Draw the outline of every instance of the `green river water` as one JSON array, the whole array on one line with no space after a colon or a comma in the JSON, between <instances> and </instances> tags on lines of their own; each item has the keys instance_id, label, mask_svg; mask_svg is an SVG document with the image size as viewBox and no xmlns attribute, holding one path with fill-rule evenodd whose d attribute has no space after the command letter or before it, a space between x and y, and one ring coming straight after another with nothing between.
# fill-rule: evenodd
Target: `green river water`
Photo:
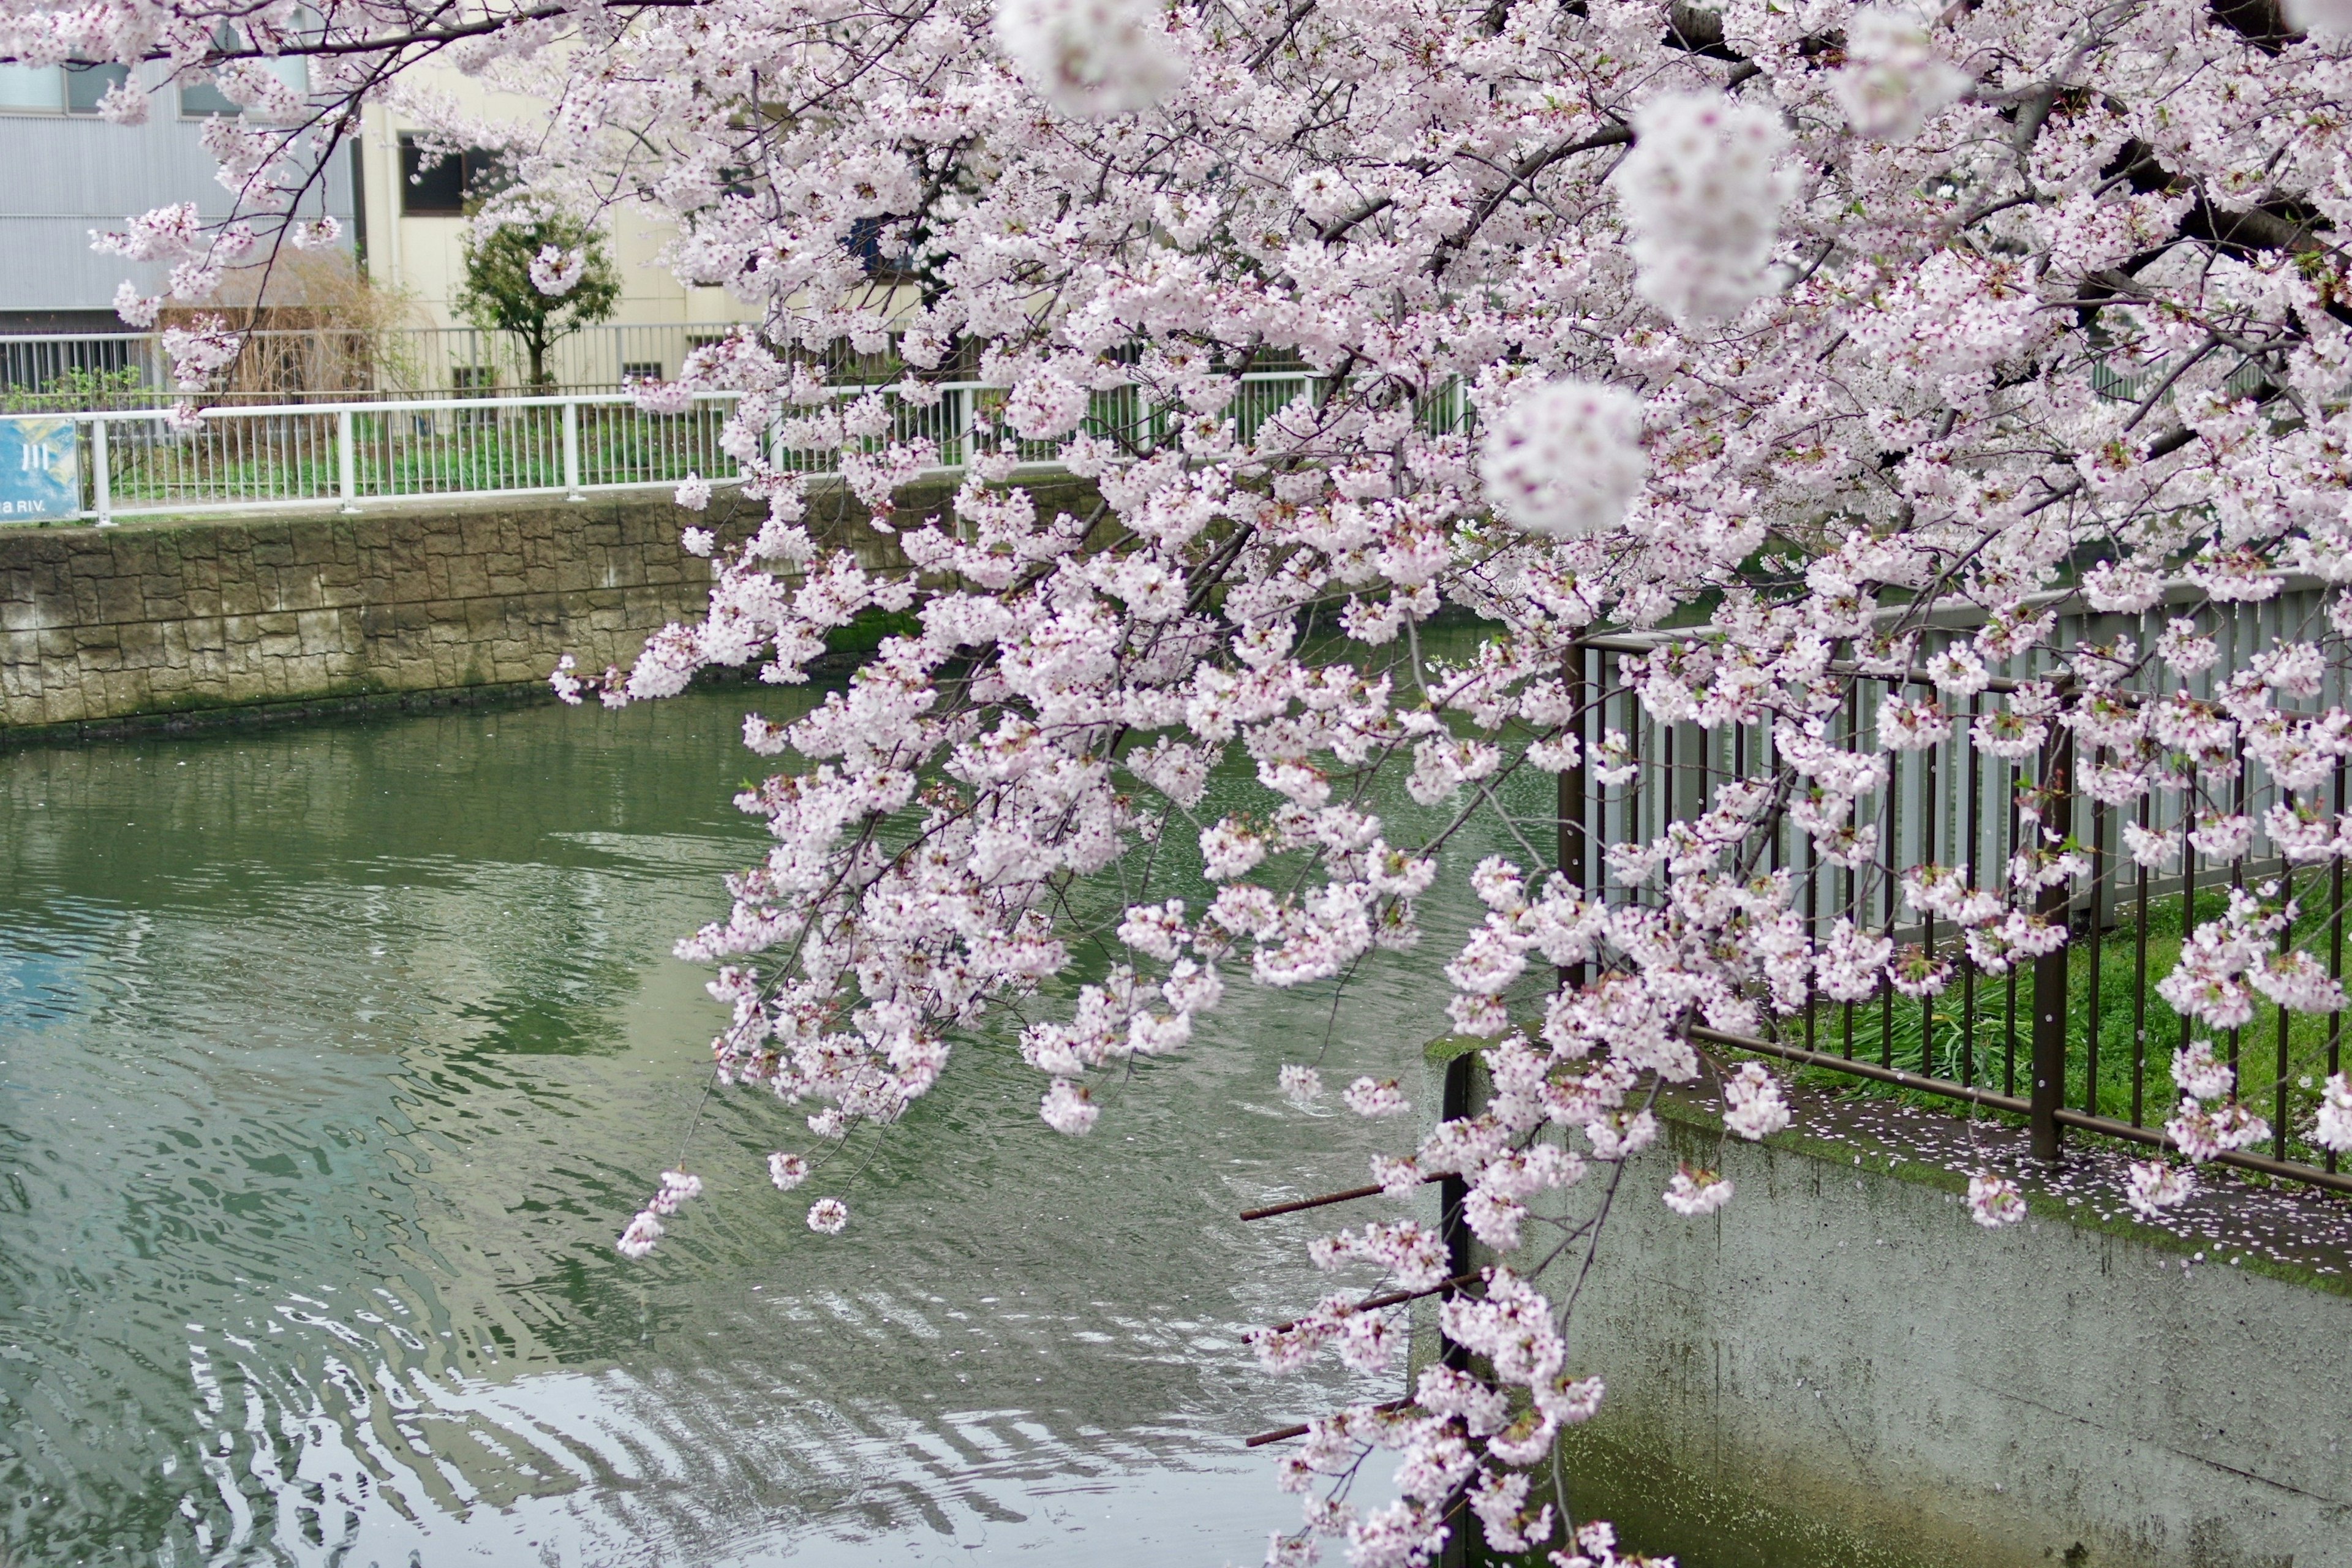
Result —
<instances>
[{"instance_id":1,"label":"green river water","mask_svg":"<svg viewBox=\"0 0 2352 1568\"><path fill-rule=\"evenodd\" d=\"M756 762L735 739L745 694L722 690L611 714L542 707L0 753L0 1531L11 1564L1167 1563L1254 1562L1297 1510L1240 1439L1345 1392L1333 1383L1263 1380L1239 1340L1330 1288L1303 1257L1308 1222L1237 1223L1245 1204L1361 1181L1366 1152L1410 1130L1289 1109L1273 1089L1282 1061L1311 1058L1330 1025L1325 1079L1412 1073L1421 1042L1443 1029L1444 931L1468 912L1438 908L1424 948L1349 986L1274 997L1238 981L1187 1051L1115 1096L1091 1138L1059 1138L1035 1118L1041 1082L1000 1032L963 1042L946 1077L845 1189L856 1218L838 1239L803 1228L809 1189L784 1198L764 1184L764 1152L806 1143L794 1112L759 1093L714 1096L688 1157L710 1185L649 1262L629 1265L611 1245L696 1116L718 1011L669 942L724 909L718 877L758 854L763 835L728 799Z\"/></svg>"}]
</instances>

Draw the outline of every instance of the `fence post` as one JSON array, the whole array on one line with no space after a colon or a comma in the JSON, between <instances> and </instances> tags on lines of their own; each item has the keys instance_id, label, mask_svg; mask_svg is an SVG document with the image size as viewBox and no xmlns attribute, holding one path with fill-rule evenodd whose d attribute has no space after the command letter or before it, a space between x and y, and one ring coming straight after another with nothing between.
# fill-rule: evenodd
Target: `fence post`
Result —
<instances>
[{"instance_id":1,"label":"fence post","mask_svg":"<svg viewBox=\"0 0 2352 1568\"><path fill-rule=\"evenodd\" d=\"M1570 712L1569 735L1577 751L1573 765L1559 772L1557 781L1558 842L1557 856L1559 872L1580 894L1584 890L1589 852L1587 837L1590 810L1586 751L1589 731L1584 710L1586 648L1571 643L1565 664L1564 682ZM1584 964L1562 965L1556 977L1561 990L1585 983Z\"/></svg>"},{"instance_id":2,"label":"fence post","mask_svg":"<svg viewBox=\"0 0 2352 1568\"><path fill-rule=\"evenodd\" d=\"M101 416L92 419L93 476L93 495L97 527L114 526L111 515L110 472L110 458L108 420Z\"/></svg>"},{"instance_id":3,"label":"fence post","mask_svg":"<svg viewBox=\"0 0 2352 1568\"><path fill-rule=\"evenodd\" d=\"M359 511L356 502L357 477L352 409L345 407L337 412L336 434L341 510L347 515Z\"/></svg>"},{"instance_id":4,"label":"fence post","mask_svg":"<svg viewBox=\"0 0 2352 1568\"><path fill-rule=\"evenodd\" d=\"M1472 1237L1465 1218L1468 1184L1464 1176L1456 1173L1444 1176L1439 1183L1440 1236L1446 1247L1449 1276L1457 1277L1470 1271L1473 1263ZM1446 1060L1443 1073L1440 1115L1444 1120L1465 1120L1474 1115L1475 1071L1478 1052L1465 1048ZM1470 1568L1487 1560L1476 1517L1465 1508L1451 1520L1446 1541L1437 1560L1438 1568ZM1440 1333L1439 1354L1442 1363L1459 1372L1471 1370L1472 1353L1467 1348Z\"/></svg>"},{"instance_id":5,"label":"fence post","mask_svg":"<svg viewBox=\"0 0 2352 1568\"><path fill-rule=\"evenodd\" d=\"M2071 953L2070 885L2061 882L2041 889L2036 913L2059 926L2068 939L2052 952L2036 959L2032 976L2032 1074L2029 1119L2031 1154L2039 1161L2054 1162L2062 1156L2062 1130L2055 1117L2064 1096L2069 1002L2068 974ZM2073 825L2071 779L2074 756L2073 730L2053 721L2053 733L2043 745L2041 772L2042 832L2055 827L2063 837L2069 835Z\"/></svg>"},{"instance_id":6,"label":"fence post","mask_svg":"<svg viewBox=\"0 0 2352 1568\"><path fill-rule=\"evenodd\" d=\"M579 405L576 401L568 399L562 405L562 447L563 479L567 500L576 502L585 500L581 489L580 472Z\"/></svg>"}]
</instances>

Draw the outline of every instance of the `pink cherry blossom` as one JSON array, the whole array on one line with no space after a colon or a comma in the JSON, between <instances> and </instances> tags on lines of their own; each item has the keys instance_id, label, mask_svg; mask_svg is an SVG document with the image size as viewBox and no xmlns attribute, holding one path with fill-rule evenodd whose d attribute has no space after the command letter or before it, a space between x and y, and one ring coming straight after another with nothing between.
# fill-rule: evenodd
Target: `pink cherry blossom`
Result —
<instances>
[{"instance_id":1,"label":"pink cherry blossom","mask_svg":"<svg viewBox=\"0 0 2352 1568\"><path fill-rule=\"evenodd\" d=\"M2026 1205L2021 1193L2012 1181L1989 1172L1980 1171L1971 1174L1965 1197L1970 1216L1980 1226L1990 1229L2015 1224L2025 1216Z\"/></svg>"}]
</instances>

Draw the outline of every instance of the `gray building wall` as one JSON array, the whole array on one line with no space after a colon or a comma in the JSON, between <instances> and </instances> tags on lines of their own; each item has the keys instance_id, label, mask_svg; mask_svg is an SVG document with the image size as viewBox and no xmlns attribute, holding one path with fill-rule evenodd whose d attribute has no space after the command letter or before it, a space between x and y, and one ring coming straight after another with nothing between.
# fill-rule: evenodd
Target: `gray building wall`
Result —
<instances>
[{"instance_id":1,"label":"gray building wall","mask_svg":"<svg viewBox=\"0 0 2352 1568\"><path fill-rule=\"evenodd\" d=\"M90 115L0 110L0 331L127 331L111 310L117 286L127 277L147 293L160 292L165 268L94 252L90 231L120 229L128 216L172 203L193 200L209 219L226 216L231 198L215 177L215 164L202 144L203 120L182 116L176 89L157 92L145 125L114 125ZM342 219L349 235L352 208L350 159L339 154L331 160L322 209L317 197L305 204L306 216L328 210Z\"/></svg>"}]
</instances>

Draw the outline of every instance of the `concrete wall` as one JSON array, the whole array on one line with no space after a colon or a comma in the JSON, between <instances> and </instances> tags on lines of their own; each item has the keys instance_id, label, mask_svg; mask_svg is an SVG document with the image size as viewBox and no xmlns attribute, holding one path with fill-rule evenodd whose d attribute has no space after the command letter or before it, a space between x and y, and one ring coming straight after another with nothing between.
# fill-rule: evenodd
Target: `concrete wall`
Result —
<instances>
[{"instance_id":1,"label":"concrete wall","mask_svg":"<svg viewBox=\"0 0 2352 1568\"><path fill-rule=\"evenodd\" d=\"M1580 1517L1612 1517L1643 1550L1680 1552L1685 1568L2344 1568L2352 1554L2352 1299L2212 1262L2184 1271L2177 1253L2037 1213L2013 1228L1990 1235L1969 1222L1948 1172L1885 1173L1788 1146L1749 1146L1684 1120L1631 1170L1572 1326L1575 1370L1607 1379L1604 1412L1565 1446L1570 1499ZM1679 1157L1721 1169L1738 1187L1727 1211L1696 1222L1673 1215L1656 1198Z\"/></svg>"},{"instance_id":2,"label":"concrete wall","mask_svg":"<svg viewBox=\"0 0 2352 1568\"><path fill-rule=\"evenodd\" d=\"M650 630L701 612L709 569L677 547L687 516L664 496L415 509L383 507L354 516L277 517L110 528L0 529L0 738L72 734L131 718L394 694L458 693L541 683L563 652L590 668L631 661ZM811 506L816 532L854 546L870 567L902 565L894 539L871 530L844 491L827 489ZM950 492L938 487L901 498L903 511L943 507ZM1041 494L1041 505L1080 505L1088 498L1068 485ZM730 501L722 496L704 521L728 528Z\"/></svg>"}]
</instances>

